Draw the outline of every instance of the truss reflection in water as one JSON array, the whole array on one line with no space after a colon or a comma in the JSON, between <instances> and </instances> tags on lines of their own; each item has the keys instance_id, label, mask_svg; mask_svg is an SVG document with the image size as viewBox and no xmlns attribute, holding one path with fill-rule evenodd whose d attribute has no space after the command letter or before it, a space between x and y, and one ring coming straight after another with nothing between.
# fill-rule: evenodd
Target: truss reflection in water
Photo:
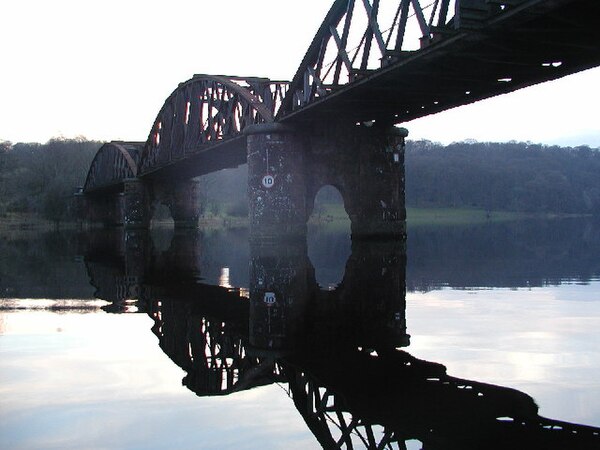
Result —
<instances>
[{"instance_id":1,"label":"truss reflection in water","mask_svg":"<svg viewBox=\"0 0 600 450\"><path fill-rule=\"evenodd\" d=\"M112 246L105 241L89 246L85 259L90 277L99 297L111 302L106 311L127 313L132 305L154 319L153 331L162 350L187 373L182 383L199 396L223 395L272 383L281 383L317 440L325 448L406 448L407 441L418 440L424 449L515 448L600 448L600 429L540 417L533 398L514 389L451 377L442 364L419 360L399 348L409 346L405 315L405 242L354 242L342 282L335 291L322 291L317 285L304 241L250 245L249 297L240 296L240 290L201 282L202 238L199 233L178 233L166 253L155 252L146 233L114 237Z\"/></svg>"}]
</instances>

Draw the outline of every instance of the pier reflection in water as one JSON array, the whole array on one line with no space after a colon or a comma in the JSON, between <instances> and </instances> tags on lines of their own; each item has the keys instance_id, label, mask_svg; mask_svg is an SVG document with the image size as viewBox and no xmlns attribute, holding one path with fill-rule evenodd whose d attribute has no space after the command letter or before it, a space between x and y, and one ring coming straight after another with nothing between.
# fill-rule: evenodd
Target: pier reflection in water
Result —
<instances>
[{"instance_id":1,"label":"pier reflection in water","mask_svg":"<svg viewBox=\"0 0 600 450\"><path fill-rule=\"evenodd\" d=\"M250 244L248 289L215 284L203 277L203 243L200 233L175 233L169 250L154 252L149 235L129 233L115 236L110 246L103 237L86 249L85 262L97 296L111 302L105 309L114 313L146 313L154 320L153 330L164 353L186 373L182 383L199 396L221 396L273 383L281 384L317 441L325 448L412 448L439 449L492 448L600 448L600 429L541 417L533 399L528 394L509 388L449 376L442 364L417 359L404 349L409 343L406 320L406 255L404 242L353 243L343 278L337 288L323 290L317 285L305 242Z\"/></svg>"}]
</instances>

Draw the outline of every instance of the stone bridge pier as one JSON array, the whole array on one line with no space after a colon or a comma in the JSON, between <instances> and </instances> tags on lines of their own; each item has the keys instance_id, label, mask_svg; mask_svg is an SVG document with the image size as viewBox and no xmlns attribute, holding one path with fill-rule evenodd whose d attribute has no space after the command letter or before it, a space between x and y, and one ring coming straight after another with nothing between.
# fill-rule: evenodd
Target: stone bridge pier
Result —
<instances>
[{"instance_id":1,"label":"stone bridge pier","mask_svg":"<svg viewBox=\"0 0 600 450\"><path fill-rule=\"evenodd\" d=\"M83 193L76 193L73 200L73 208L75 217L81 222L94 223L101 223L106 225L123 224L124 198L124 193L119 193L108 195L104 194L100 195L96 194L92 195L87 195Z\"/></svg>"},{"instance_id":2,"label":"stone bridge pier","mask_svg":"<svg viewBox=\"0 0 600 450\"><path fill-rule=\"evenodd\" d=\"M339 124L306 127L298 126L293 127L281 124L266 124L247 127L248 186L251 234L255 238L267 238L271 236L303 236L306 232L306 223L313 209L315 197L320 188L326 185L333 185L339 190L344 201L344 207L350 218L352 238L374 238L405 237L404 166L404 139L408 132L402 128L359 125L353 126Z\"/></svg>"},{"instance_id":3,"label":"stone bridge pier","mask_svg":"<svg viewBox=\"0 0 600 450\"><path fill-rule=\"evenodd\" d=\"M153 186L153 194L156 200L168 207L170 211L176 228L196 228L202 211L200 182L194 179L190 179L181 181L164 183L155 183Z\"/></svg>"},{"instance_id":4,"label":"stone bridge pier","mask_svg":"<svg viewBox=\"0 0 600 450\"><path fill-rule=\"evenodd\" d=\"M128 229L149 228L154 211L156 203L160 202L168 207L176 228L196 228L201 212L201 194L200 183L194 179L180 180L173 182L148 181L138 178L123 179L123 188L122 192L107 193L103 192L89 195L79 193L74 196L74 207L76 216L82 221L100 223L107 225L123 226Z\"/></svg>"}]
</instances>

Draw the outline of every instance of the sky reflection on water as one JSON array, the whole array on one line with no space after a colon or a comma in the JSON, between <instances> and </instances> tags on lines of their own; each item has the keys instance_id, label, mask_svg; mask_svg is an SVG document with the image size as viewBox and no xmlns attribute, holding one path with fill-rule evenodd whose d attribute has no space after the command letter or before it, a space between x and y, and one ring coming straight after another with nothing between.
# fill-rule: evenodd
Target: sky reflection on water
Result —
<instances>
[{"instance_id":1,"label":"sky reflection on water","mask_svg":"<svg viewBox=\"0 0 600 450\"><path fill-rule=\"evenodd\" d=\"M515 388L528 393L536 399L542 416L600 426L600 291L600 283L594 282L587 286L569 284L527 289L455 290L447 288L423 293L407 293L407 318L412 336L410 350L415 356L434 361L443 361L451 374Z\"/></svg>"},{"instance_id":2,"label":"sky reflection on water","mask_svg":"<svg viewBox=\"0 0 600 450\"><path fill-rule=\"evenodd\" d=\"M105 313L60 315L48 312L18 312L4 314L5 332L0 338L0 448L11 449L151 448L162 449L179 447L188 448L315 448L315 441L280 386L272 385L223 397L205 397L200 399L180 384L185 373L171 362L158 346L156 337L150 332L151 320L145 315L109 315Z\"/></svg>"},{"instance_id":3,"label":"sky reflection on water","mask_svg":"<svg viewBox=\"0 0 600 450\"><path fill-rule=\"evenodd\" d=\"M315 448L319 446L281 387L270 385L222 397L197 397L180 383L185 373L168 359L158 346L156 338L150 331L151 320L143 314L111 315L101 312L86 314L60 314L43 311L3 312L4 329L0 341L0 394L3 400L0 409L0 448L20 449L37 448L170 448L198 443L198 448ZM526 290L499 289L474 291L445 289L407 295L407 314L412 337L410 351L415 357L444 363L452 375L515 388L533 396L540 408L539 414L545 417L600 426L600 348L600 302L589 299L577 300L583 288L574 284ZM593 282L587 289L596 294L600 285Z\"/></svg>"}]
</instances>

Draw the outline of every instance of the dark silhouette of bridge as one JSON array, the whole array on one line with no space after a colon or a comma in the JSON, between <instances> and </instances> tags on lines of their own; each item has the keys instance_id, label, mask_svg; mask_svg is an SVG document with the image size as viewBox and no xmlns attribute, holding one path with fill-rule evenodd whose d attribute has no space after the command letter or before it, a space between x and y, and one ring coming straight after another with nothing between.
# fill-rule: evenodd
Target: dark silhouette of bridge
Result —
<instances>
[{"instance_id":1,"label":"dark silhouette of bridge","mask_svg":"<svg viewBox=\"0 0 600 450\"><path fill-rule=\"evenodd\" d=\"M515 389L449 376L442 364L421 360L400 349L408 344L405 315L405 251L403 242L396 239L395 244L358 241L353 244L343 280L335 291L323 291L317 286L304 242L288 242L282 245L254 243L250 251L250 287L245 292L230 286L213 286L203 282L198 264L202 252L197 233L176 233L170 248L162 253L152 249L146 232L126 231L107 244L106 239L90 240L84 258L98 297L112 302L104 309L116 313L146 312L153 320L152 332L157 336L159 346L171 360L186 372L183 384L200 397L225 395L273 383L280 383L322 448L405 448L405 441L417 438L426 449L565 449L596 449L600 443L600 429L541 417L532 397Z\"/></svg>"},{"instance_id":2,"label":"dark silhouette of bridge","mask_svg":"<svg viewBox=\"0 0 600 450\"><path fill-rule=\"evenodd\" d=\"M597 26L600 4L591 0L433 0L425 6L423 0L335 0L290 83L261 78L197 75L177 87L161 107L146 142L110 142L98 151L76 203L81 219L138 227L148 227L155 201L168 205L177 227L195 225L199 216L199 186L194 177L248 162L249 173L248 186L251 228L255 236L304 233L317 191L325 184L335 185L341 193L352 224L353 236L404 235L405 225L403 152L406 130L393 126L413 119L571 74L600 64L600 30Z\"/></svg>"}]
</instances>

